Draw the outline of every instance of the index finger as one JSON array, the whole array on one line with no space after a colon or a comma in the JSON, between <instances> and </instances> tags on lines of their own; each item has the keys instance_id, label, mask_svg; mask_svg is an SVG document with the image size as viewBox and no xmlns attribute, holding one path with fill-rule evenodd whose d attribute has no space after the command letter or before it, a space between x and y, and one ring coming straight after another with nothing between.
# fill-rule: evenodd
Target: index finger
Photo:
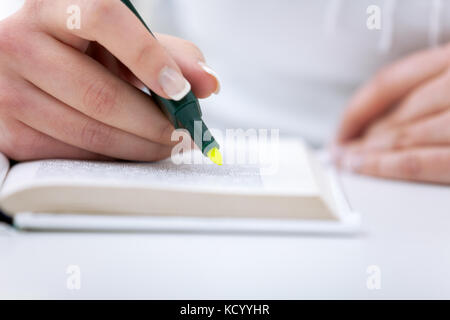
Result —
<instances>
[{"instance_id":1,"label":"index finger","mask_svg":"<svg viewBox=\"0 0 450 320\"><path fill-rule=\"evenodd\" d=\"M48 0L39 2L40 6L35 10L40 22L45 25L48 32L60 40L79 49L83 49L86 45L79 40L81 39L98 42L130 69L134 75L157 94L163 97L175 100L181 100L191 89L190 83L186 80L178 66L165 49L150 33L136 16L119 0ZM78 17L79 24L76 23Z\"/></svg>"}]
</instances>

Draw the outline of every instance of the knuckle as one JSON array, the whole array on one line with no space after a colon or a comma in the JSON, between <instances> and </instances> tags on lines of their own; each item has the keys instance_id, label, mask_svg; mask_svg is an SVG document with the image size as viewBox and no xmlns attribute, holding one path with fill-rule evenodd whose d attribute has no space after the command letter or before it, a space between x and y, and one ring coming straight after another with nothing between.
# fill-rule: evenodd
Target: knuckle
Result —
<instances>
[{"instance_id":1,"label":"knuckle","mask_svg":"<svg viewBox=\"0 0 450 320\"><path fill-rule=\"evenodd\" d=\"M81 138L81 143L86 146L90 149L97 150L109 149L112 145L113 140L112 133L112 128L94 120L88 119L82 129L80 134Z\"/></svg>"},{"instance_id":2,"label":"knuckle","mask_svg":"<svg viewBox=\"0 0 450 320\"><path fill-rule=\"evenodd\" d=\"M133 64L137 66L140 66L145 65L150 61L152 60L151 56L152 58L153 53L155 53L157 44L156 41L145 41L145 44L141 45L141 46L137 51L133 60Z\"/></svg>"},{"instance_id":3,"label":"knuckle","mask_svg":"<svg viewBox=\"0 0 450 320\"><path fill-rule=\"evenodd\" d=\"M109 17L113 16L114 11L116 8L117 1L105 0L97 0L93 1L88 1L87 14L88 18L86 22L88 28L93 30L99 22L100 24L105 17Z\"/></svg>"},{"instance_id":4,"label":"knuckle","mask_svg":"<svg viewBox=\"0 0 450 320\"><path fill-rule=\"evenodd\" d=\"M83 100L85 110L86 114L95 118L102 119L107 117L111 115L115 110L117 105L118 91L117 86L107 81L95 81L89 85L85 93Z\"/></svg>"},{"instance_id":5,"label":"knuckle","mask_svg":"<svg viewBox=\"0 0 450 320\"><path fill-rule=\"evenodd\" d=\"M399 164L399 174L403 177L404 177L412 179L417 178L421 174L422 168L422 164L419 157L416 155L412 153L405 155L402 160Z\"/></svg>"}]
</instances>

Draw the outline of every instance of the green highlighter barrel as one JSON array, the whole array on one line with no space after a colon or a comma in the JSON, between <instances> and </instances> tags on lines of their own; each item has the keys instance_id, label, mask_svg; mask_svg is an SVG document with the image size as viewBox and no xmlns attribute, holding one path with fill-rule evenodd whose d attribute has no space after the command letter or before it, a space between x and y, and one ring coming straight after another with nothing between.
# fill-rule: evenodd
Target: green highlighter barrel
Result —
<instances>
[{"instance_id":1,"label":"green highlighter barrel","mask_svg":"<svg viewBox=\"0 0 450 320\"><path fill-rule=\"evenodd\" d=\"M170 100L159 96L149 89L149 90L154 101L168 118L176 129L186 129L195 143L206 157L208 152L214 148L219 148L218 144L203 121L199 101L191 90L184 98L179 101ZM154 36L150 29L131 2L128 0L121 0L140 20L151 34Z\"/></svg>"}]
</instances>

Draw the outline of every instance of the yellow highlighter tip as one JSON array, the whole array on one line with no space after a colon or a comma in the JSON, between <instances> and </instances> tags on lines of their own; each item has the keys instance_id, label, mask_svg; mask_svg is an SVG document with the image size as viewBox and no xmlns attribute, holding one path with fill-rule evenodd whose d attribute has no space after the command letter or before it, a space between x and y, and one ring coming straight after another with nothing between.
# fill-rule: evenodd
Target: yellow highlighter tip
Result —
<instances>
[{"instance_id":1,"label":"yellow highlighter tip","mask_svg":"<svg viewBox=\"0 0 450 320\"><path fill-rule=\"evenodd\" d=\"M208 158L214 163L220 166L223 165L223 159L221 154L218 148L214 147L216 148L211 149L207 154Z\"/></svg>"}]
</instances>

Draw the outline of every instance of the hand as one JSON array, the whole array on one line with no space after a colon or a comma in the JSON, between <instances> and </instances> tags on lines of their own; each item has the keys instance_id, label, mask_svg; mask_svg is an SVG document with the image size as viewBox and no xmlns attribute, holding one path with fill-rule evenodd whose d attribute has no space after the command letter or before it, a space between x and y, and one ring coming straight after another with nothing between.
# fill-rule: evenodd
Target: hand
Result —
<instances>
[{"instance_id":1,"label":"hand","mask_svg":"<svg viewBox=\"0 0 450 320\"><path fill-rule=\"evenodd\" d=\"M437 183L450 184L450 47L448 46L416 54L387 67L357 93L344 115L337 137L336 159L339 166L358 173L388 178Z\"/></svg>"},{"instance_id":2,"label":"hand","mask_svg":"<svg viewBox=\"0 0 450 320\"><path fill-rule=\"evenodd\" d=\"M219 84L212 71L204 65L204 57L197 47L189 42L169 36L157 35L159 41L155 40L131 11L118 0L28 0L19 12L7 19L0 22L0 152L18 161L48 158L104 159L115 158L144 161L158 160L169 156L174 143L170 140L174 128L151 99L138 88L144 84L162 97L177 99L191 86L197 97L204 98L218 90ZM72 30L67 27L67 7L77 4L81 10L81 28Z\"/></svg>"}]
</instances>

